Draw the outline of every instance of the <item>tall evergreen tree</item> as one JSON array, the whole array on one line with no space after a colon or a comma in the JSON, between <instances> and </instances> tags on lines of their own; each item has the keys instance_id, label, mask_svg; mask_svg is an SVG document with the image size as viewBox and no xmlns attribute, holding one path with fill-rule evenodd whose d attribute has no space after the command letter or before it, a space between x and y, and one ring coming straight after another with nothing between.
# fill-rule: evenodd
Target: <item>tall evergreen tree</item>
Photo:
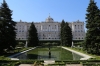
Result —
<instances>
[{"instance_id":1,"label":"tall evergreen tree","mask_svg":"<svg viewBox=\"0 0 100 66\"><path fill-rule=\"evenodd\" d=\"M72 31L67 22L66 23L62 30L64 31L63 36L63 44L66 46L71 47L72 43Z\"/></svg>"},{"instance_id":2,"label":"tall evergreen tree","mask_svg":"<svg viewBox=\"0 0 100 66\"><path fill-rule=\"evenodd\" d=\"M3 0L3 2L0 7L0 49L1 51L8 48L8 49L15 48L16 44L17 44L16 41L16 34L15 30L17 30L15 28L16 22L13 21L11 15L12 17L12 12L9 8L5 0Z\"/></svg>"},{"instance_id":3,"label":"tall evergreen tree","mask_svg":"<svg viewBox=\"0 0 100 66\"><path fill-rule=\"evenodd\" d=\"M87 31L86 35L85 44L84 48L86 49L88 53L96 54L100 54L100 49L99 51L100 47L100 12L95 2L93 1L95 0L90 0L90 1L89 5L87 9L86 20L86 25Z\"/></svg>"},{"instance_id":4,"label":"tall evergreen tree","mask_svg":"<svg viewBox=\"0 0 100 66\"><path fill-rule=\"evenodd\" d=\"M30 47L38 46L39 41L38 38L37 30L33 22L32 21L29 31L28 44L29 48Z\"/></svg>"},{"instance_id":5,"label":"tall evergreen tree","mask_svg":"<svg viewBox=\"0 0 100 66\"><path fill-rule=\"evenodd\" d=\"M61 28L60 31L61 29L60 33L61 45L63 45L63 32L64 34L63 27L65 26L65 22L66 21L62 20L61 24Z\"/></svg>"}]
</instances>

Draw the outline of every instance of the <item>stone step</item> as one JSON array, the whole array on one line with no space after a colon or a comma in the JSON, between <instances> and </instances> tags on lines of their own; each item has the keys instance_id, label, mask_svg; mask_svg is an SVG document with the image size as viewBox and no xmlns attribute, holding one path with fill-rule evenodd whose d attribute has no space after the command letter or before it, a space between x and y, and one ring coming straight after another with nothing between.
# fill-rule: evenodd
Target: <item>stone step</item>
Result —
<instances>
[{"instance_id":1,"label":"stone step","mask_svg":"<svg viewBox=\"0 0 100 66\"><path fill-rule=\"evenodd\" d=\"M18 66L32 66L32 64L21 64Z\"/></svg>"},{"instance_id":2,"label":"stone step","mask_svg":"<svg viewBox=\"0 0 100 66\"><path fill-rule=\"evenodd\" d=\"M84 66L81 64L66 64L66 66Z\"/></svg>"}]
</instances>

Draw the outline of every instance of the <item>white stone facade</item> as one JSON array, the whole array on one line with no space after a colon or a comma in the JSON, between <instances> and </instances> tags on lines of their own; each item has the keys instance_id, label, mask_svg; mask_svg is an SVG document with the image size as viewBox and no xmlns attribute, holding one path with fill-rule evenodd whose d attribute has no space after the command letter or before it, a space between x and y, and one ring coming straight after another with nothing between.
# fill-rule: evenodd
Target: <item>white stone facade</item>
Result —
<instances>
[{"instance_id":1,"label":"white stone facade","mask_svg":"<svg viewBox=\"0 0 100 66\"><path fill-rule=\"evenodd\" d=\"M61 22L57 22L53 20L54 19L49 16L44 22L34 22L36 28L38 33L39 40L60 40L60 29L61 27L60 26ZM84 40L85 35L84 22L80 22L79 20L75 22L68 22L71 29L72 29L72 32L73 38L71 39L76 40ZM18 21L15 28L17 29L16 31L17 35L16 33L16 39L19 40L27 40L28 35L28 31L31 24L30 22L25 22L20 20L19 23Z\"/></svg>"}]
</instances>

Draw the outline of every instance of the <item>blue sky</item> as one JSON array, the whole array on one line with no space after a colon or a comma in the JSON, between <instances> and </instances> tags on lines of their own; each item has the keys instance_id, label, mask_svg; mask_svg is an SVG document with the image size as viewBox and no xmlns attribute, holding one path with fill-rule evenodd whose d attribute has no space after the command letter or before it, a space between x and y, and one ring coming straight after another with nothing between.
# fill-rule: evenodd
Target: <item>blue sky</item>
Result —
<instances>
[{"instance_id":1,"label":"blue sky","mask_svg":"<svg viewBox=\"0 0 100 66\"><path fill-rule=\"evenodd\" d=\"M10 9L13 10L13 15L12 17L14 21L19 21L21 19L23 21L30 22L35 21L33 22L38 22L45 21L45 20L49 15L50 12L50 16L56 21L61 22L63 18L65 21L71 22L79 20L82 21L86 22L85 21L86 8L88 7L89 1L90 0L6 0L6 1L8 4ZM97 1L97 5L100 9L100 0L95 0L96 3ZM0 0L0 2L1 4L3 0Z\"/></svg>"}]
</instances>

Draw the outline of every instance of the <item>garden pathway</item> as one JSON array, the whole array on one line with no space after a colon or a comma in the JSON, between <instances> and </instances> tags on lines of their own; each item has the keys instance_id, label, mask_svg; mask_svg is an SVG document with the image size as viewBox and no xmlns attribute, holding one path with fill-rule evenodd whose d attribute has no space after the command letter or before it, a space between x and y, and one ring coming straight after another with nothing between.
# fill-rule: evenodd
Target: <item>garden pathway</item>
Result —
<instances>
[{"instance_id":1,"label":"garden pathway","mask_svg":"<svg viewBox=\"0 0 100 66\"><path fill-rule=\"evenodd\" d=\"M53 60L44 60L44 65L53 64L56 62Z\"/></svg>"},{"instance_id":2,"label":"garden pathway","mask_svg":"<svg viewBox=\"0 0 100 66\"><path fill-rule=\"evenodd\" d=\"M18 66L32 66L32 64L21 64Z\"/></svg>"},{"instance_id":3,"label":"garden pathway","mask_svg":"<svg viewBox=\"0 0 100 66\"><path fill-rule=\"evenodd\" d=\"M66 66L84 66L81 64L66 64Z\"/></svg>"},{"instance_id":4,"label":"garden pathway","mask_svg":"<svg viewBox=\"0 0 100 66\"><path fill-rule=\"evenodd\" d=\"M88 55L80 52L75 51L75 50L70 49L66 47L62 47L62 48L70 51L79 55L85 57L80 59L81 60L88 60L90 58L95 58L93 57Z\"/></svg>"}]
</instances>

